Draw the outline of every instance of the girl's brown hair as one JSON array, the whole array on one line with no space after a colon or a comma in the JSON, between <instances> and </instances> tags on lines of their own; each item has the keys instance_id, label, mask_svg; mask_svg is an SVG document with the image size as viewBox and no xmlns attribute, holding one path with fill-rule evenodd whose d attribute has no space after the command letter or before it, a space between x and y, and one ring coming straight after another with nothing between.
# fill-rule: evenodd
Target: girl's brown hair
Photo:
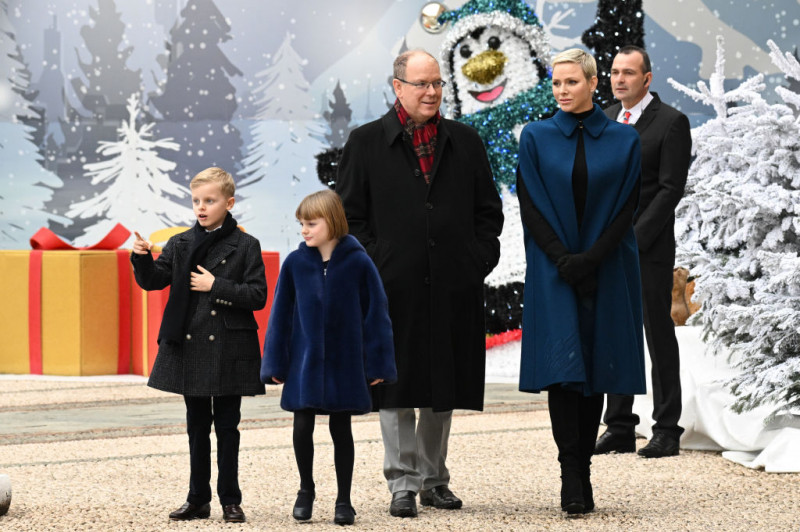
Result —
<instances>
[{"instance_id":1,"label":"girl's brown hair","mask_svg":"<svg viewBox=\"0 0 800 532\"><path fill-rule=\"evenodd\" d=\"M336 192L328 189L316 192L305 197L297 207L295 215L298 220L311 220L319 218L323 218L328 226L330 240L339 239L348 234L349 229L343 205L339 196Z\"/></svg>"}]
</instances>

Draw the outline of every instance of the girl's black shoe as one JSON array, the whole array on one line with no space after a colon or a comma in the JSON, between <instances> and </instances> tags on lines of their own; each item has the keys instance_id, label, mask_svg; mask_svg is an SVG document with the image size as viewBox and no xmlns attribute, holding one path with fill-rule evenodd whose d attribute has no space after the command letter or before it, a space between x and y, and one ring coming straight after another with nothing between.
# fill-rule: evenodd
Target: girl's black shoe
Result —
<instances>
[{"instance_id":1,"label":"girl's black shoe","mask_svg":"<svg viewBox=\"0 0 800 532\"><path fill-rule=\"evenodd\" d=\"M300 489L297 494L297 496L293 510L293 515L294 519L302 521L310 519L312 515L313 503L315 496L314 490L310 490Z\"/></svg>"},{"instance_id":2,"label":"girl's black shoe","mask_svg":"<svg viewBox=\"0 0 800 532\"><path fill-rule=\"evenodd\" d=\"M353 507L348 503L336 503L335 510L334 523L340 525L353 525L356 513Z\"/></svg>"}]
</instances>

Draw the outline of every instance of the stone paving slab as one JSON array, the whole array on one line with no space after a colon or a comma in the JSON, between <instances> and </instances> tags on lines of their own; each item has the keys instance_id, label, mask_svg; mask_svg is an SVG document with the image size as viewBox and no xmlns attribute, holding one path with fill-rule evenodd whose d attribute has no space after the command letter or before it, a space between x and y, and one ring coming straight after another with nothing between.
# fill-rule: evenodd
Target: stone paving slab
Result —
<instances>
[{"instance_id":1,"label":"stone paving slab","mask_svg":"<svg viewBox=\"0 0 800 532\"><path fill-rule=\"evenodd\" d=\"M17 391L0 394L4 401L0 405L0 444L29 443L44 441L64 441L72 439L94 439L100 437L118 437L133 433L148 434L184 433L185 405L180 396L149 389L141 383L124 383L101 385L89 382L85 387L68 380L60 388L55 380L45 387L38 381L31 381L33 394ZM242 404L242 427L247 428L291 424L291 414L279 408L280 388L270 386L266 396L244 397ZM520 393L513 384L487 384L485 398L486 410L501 411L520 409L545 408L546 395ZM65 399L65 391L72 392L72 400ZM114 394L118 398L107 398Z\"/></svg>"},{"instance_id":2,"label":"stone paving slab","mask_svg":"<svg viewBox=\"0 0 800 532\"><path fill-rule=\"evenodd\" d=\"M184 501L188 480L188 458L182 398L148 389L142 381L114 384L76 381L50 382L0 379L0 473L11 477L14 495L8 515L0 517L0 532L34 531L299 530L342 530L332 524L336 487L331 444L324 415L319 417L315 438L315 478L318 494L311 523L300 525L290 517L298 480L291 442L291 415L278 409L278 389L272 388L269 396L244 399L241 429L240 477L248 523L225 525L215 496L210 519L183 523L169 521L166 515ZM633 454L599 456L594 458L593 473L597 511L576 519L567 519L558 507L559 473L544 395L521 394L514 385L487 385L485 413L455 411L448 459L452 489L465 501L463 510L449 511L421 508L418 519L396 519L388 515L389 494L381 473L383 449L377 415L355 416L352 422L356 453L352 498L357 514L355 530L467 531L502 530L609 531L800 531L800 474L769 474L736 465L711 452L682 451L680 456L648 461Z\"/></svg>"}]
</instances>

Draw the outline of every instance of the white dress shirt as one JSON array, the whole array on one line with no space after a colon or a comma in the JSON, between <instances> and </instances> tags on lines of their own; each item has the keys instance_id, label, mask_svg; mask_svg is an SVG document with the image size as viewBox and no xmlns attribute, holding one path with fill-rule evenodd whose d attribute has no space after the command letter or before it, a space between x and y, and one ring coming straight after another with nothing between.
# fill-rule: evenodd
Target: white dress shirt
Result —
<instances>
[{"instance_id":1,"label":"white dress shirt","mask_svg":"<svg viewBox=\"0 0 800 532\"><path fill-rule=\"evenodd\" d=\"M621 123L624 121L624 115L626 111L631 113L628 122L631 125L635 124L641 116L644 110L653 99L652 94L648 91L642 99L630 109L626 109L623 104L616 120Z\"/></svg>"}]
</instances>

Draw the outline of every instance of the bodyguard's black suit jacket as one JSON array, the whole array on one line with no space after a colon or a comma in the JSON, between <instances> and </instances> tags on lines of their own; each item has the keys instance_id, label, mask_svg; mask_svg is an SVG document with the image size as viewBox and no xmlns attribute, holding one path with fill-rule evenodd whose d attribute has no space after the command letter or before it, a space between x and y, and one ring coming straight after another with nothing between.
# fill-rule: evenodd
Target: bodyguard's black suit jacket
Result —
<instances>
[{"instance_id":1,"label":"bodyguard's black suit jacket","mask_svg":"<svg viewBox=\"0 0 800 532\"><path fill-rule=\"evenodd\" d=\"M674 210L683 196L691 157L691 136L688 118L681 112L662 102L656 92L652 93L653 99L634 126L640 135L642 154L642 175L639 207L633 223L641 260L652 262L675 264ZM605 110L606 115L614 121L619 114L622 103L616 103Z\"/></svg>"}]
</instances>

